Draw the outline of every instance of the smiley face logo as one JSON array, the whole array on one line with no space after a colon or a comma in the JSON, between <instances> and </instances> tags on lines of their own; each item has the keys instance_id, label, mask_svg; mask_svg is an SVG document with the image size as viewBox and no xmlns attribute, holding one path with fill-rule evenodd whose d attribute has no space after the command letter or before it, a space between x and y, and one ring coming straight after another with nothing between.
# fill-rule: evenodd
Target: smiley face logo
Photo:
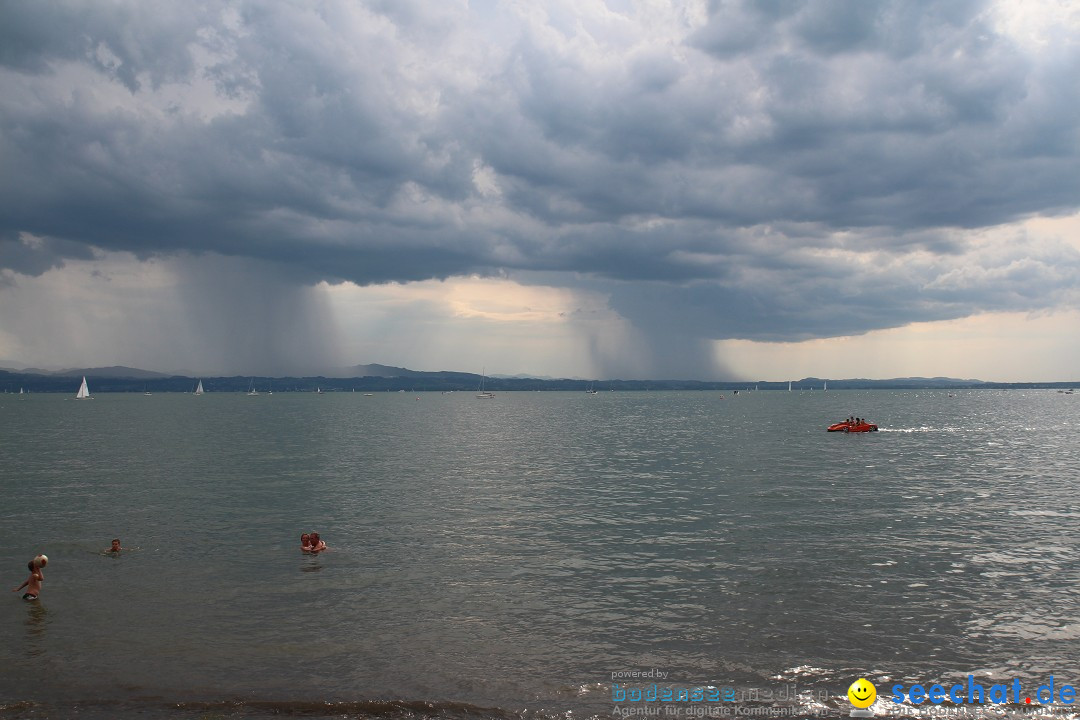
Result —
<instances>
[{"instance_id":1,"label":"smiley face logo","mask_svg":"<svg viewBox=\"0 0 1080 720\"><path fill-rule=\"evenodd\" d=\"M853 706L857 708L864 709L872 705L876 699L876 689L874 685L864 678L861 678L852 683L848 690L848 697Z\"/></svg>"}]
</instances>

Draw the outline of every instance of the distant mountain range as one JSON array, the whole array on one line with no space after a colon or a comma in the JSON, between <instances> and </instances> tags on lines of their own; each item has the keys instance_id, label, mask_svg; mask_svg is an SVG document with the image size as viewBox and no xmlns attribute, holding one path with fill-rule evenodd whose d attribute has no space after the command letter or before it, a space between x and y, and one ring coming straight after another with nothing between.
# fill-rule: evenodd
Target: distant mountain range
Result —
<instances>
[{"instance_id":1,"label":"distant mountain range","mask_svg":"<svg viewBox=\"0 0 1080 720\"><path fill-rule=\"evenodd\" d=\"M884 380L862 379L843 379L839 380L815 378L807 378L797 381L793 381L793 385L802 387L811 386L821 387L826 380L833 383L835 388L862 386L871 387L879 387L885 384L891 387L933 388L937 387L948 388L985 386L991 383L976 379L961 379L942 377L927 378L923 377L908 377ZM1031 383L1020 383L1025 386Z\"/></svg>"},{"instance_id":2,"label":"distant mountain range","mask_svg":"<svg viewBox=\"0 0 1080 720\"><path fill-rule=\"evenodd\" d=\"M479 378L479 375L452 371L437 371L433 372L421 371L416 371L405 368L375 364L353 366L334 372L342 377L372 377L387 378L400 377L404 378L429 377L466 376Z\"/></svg>"},{"instance_id":3,"label":"distant mountain range","mask_svg":"<svg viewBox=\"0 0 1080 720\"><path fill-rule=\"evenodd\" d=\"M480 378L480 376L473 373L467 373L456 371L416 371L405 368L375 364L351 366L333 374L337 376L344 377L411 377L415 378L428 377L460 377L464 376ZM522 374L514 375L489 375L488 378L542 380L563 380L567 378L556 378L548 376L538 376Z\"/></svg>"},{"instance_id":4,"label":"distant mountain range","mask_svg":"<svg viewBox=\"0 0 1080 720\"><path fill-rule=\"evenodd\" d=\"M191 392L200 378L207 392L247 392L253 380L257 389L279 392L320 390L324 392L375 391L472 391L478 388L481 378L480 374L451 371L419 371L377 364L363 364L340 369L327 375L303 377L253 377L249 376L207 377L176 375L120 366L55 370L27 369L0 369L0 392L19 392L20 388L32 393L49 392L74 393L82 376L86 376L93 392ZM591 388L602 391L693 390L733 391L758 390L788 390L788 381L605 380L563 379L520 376L488 376L485 388L492 391L581 390ZM830 390L861 389L967 389L990 388L1068 388L1080 386L1080 381L1033 383L995 383L972 379L907 377L882 380L862 379L828 379ZM798 391L822 390L826 379L812 377L790 382L792 389Z\"/></svg>"},{"instance_id":5,"label":"distant mountain range","mask_svg":"<svg viewBox=\"0 0 1080 720\"><path fill-rule=\"evenodd\" d=\"M33 375L40 375L64 377L79 377L92 375L101 378L122 378L151 379L173 377L169 374L121 366L111 366L100 368L49 370L34 368L28 368L21 370L15 370L3 369L12 372Z\"/></svg>"}]
</instances>

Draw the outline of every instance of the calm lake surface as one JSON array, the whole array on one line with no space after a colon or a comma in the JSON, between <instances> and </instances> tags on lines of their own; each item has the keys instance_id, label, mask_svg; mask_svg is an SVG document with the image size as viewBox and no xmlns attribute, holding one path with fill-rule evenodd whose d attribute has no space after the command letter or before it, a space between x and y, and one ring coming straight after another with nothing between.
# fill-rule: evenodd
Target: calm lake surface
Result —
<instances>
[{"instance_id":1,"label":"calm lake surface","mask_svg":"<svg viewBox=\"0 0 1080 720\"><path fill-rule=\"evenodd\" d=\"M0 562L7 586L0 613L0 717L463 717L611 717L613 683L645 688L645 679L613 680L613 673L660 670L672 686L732 686L761 704L829 718L848 715L847 685L865 675L886 699L893 683L1003 682L1080 684L1080 396L1047 391L828 391L810 392L501 393L492 401L468 393L107 395L85 402L54 395L0 395ZM41 599L33 604L8 591L27 578L26 561L41 551L50 557ZM882 428L874 434L825 433L826 425L849 415L867 416ZM332 549L319 557L301 554L298 535L316 529ZM100 553L116 535L132 550L114 558Z\"/></svg>"}]
</instances>

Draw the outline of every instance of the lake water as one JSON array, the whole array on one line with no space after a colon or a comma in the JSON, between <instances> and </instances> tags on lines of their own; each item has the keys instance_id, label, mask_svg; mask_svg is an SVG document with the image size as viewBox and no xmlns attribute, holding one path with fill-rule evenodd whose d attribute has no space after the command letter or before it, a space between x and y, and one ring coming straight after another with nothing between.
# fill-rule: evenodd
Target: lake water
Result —
<instances>
[{"instance_id":1,"label":"lake water","mask_svg":"<svg viewBox=\"0 0 1080 720\"><path fill-rule=\"evenodd\" d=\"M742 708L831 717L848 715L847 687L861 675L876 683L881 712L898 709L886 700L893 683L1021 682L1026 694L1047 681L1080 686L1080 396L1047 391L833 391L791 392L500 393L495 400L477 400L472 393L110 395L83 402L55 395L0 396L0 562L10 590L27 577L26 562L40 551L50 556L41 599L33 604L8 591L0 617L0 717L150 718L374 717L533 718L611 716L617 689L650 687L648 678L612 674L659 670L662 686L734 688L738 701L674 707L682 717ZM826 425L848 415L865 415L882 428L874 434L825 433ZM319 557L299 552L299 534L317 529L332 549ZM100 553L115 536L137 549L113 558ZM997 714L1024 716L1031 709L1012 704ZM907 715L943 709L924 704Z\"/></svg>"}]
</instances>

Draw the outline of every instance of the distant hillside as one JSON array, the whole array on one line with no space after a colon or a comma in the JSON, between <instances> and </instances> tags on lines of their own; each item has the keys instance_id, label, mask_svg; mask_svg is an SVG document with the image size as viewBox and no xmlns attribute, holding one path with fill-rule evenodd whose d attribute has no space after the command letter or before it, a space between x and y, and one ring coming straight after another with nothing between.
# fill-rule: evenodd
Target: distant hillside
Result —
<instances>
[{"instance_id":1,"label":"distant hillside","mask_svg":"<svg viewBox=\"0 0 1080 720\"><path fill-rule=\"evenodd\" d=\"M342 369L342 377L381 377L385 378L396 377L411 377L422 373L404 368L389 366L378 364L362 364Z\"/></svg>"},{"instance_id":2,"label":"distant hillside","mask_svg":"<svg viewBox=\"0 0 1080 720\"><path fill-rule=\"evenodd\" d=\"M478 383L481 375L470 373L451 371L418 371L397 367L378 364L367 364L344 368L344 373L339 377L351 377L362 378L366 377L381 378L416 378L470 379L475 378Z\"/></svg>"},{"instance_id":3,"label":"distant hillside","mask_svg":"<svg viewBox=\"0 0 1080 720\"><path fill-rule=\"evenodd\" d=\"M828 379L832 389L879 388L897 389L918 388L935 388L950 389L986 386L986 382L975 379L960 379L941 377L928 378L922 377L908 377L879 380L861 378L851 379ZM819 378L806 378L793 382L794 387L814 387L821 388L826 380Z\"/></svg>"},{"instance_id":4,"label":"distant hillside","mask_svg":"<svg viewBox=\"0 0 1080 720\"><path fill-rule=\"evenodd\" d=\"M52 371L34 368L28 368L21 371L22 373L60 377L71 377L92 376L102 378L118 378L153 379L172 377L168 374L121 366L111 366L100 368L81 368L65 369Z\"/></svg>"}]
</instances>

